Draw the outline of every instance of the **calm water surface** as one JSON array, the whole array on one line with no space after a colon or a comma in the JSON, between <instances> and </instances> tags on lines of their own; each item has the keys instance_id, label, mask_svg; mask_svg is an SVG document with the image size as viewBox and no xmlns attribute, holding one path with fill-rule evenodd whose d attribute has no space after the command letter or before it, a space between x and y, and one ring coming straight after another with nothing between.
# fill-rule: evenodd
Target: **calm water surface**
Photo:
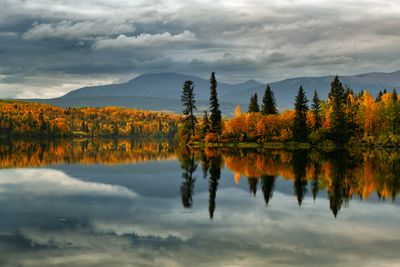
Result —
<instances>
[{"instance_id":1,"label":"calm water surface","mask_svg":"<svg viewBox=\"0 0 400 267\"><path fill-rule=\"evenodd\" d=\"M170 142L150 140L134 142L123 140L40 142L16 141L0 143L0 266L244 266L400 266L400 211L397 196L400 191L400 151L341 151L337 152L213 150L191 152L175 148Z\"/></svg>"}]
</instances>

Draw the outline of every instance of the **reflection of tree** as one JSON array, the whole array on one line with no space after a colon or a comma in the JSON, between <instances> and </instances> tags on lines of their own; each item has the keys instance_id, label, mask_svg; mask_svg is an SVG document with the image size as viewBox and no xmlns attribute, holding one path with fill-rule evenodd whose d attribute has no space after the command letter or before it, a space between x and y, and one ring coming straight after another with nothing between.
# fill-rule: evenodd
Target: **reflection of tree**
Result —
<instances>
[{"instance_id":1,"label":"reflection of tree","mask_svg":"<svg viewBox=\"0 0 400 267\"><path fill-rule=\"evenodd\" d=\"M207 174L209 170L210 166L210 160L208 156L207 158L206 152L205 154L203 150L201 153L201 163L203 178L205 179L207 178Z\"/></svg>"},{"instance_id":2,"label":"reflection of tree","mask_svg":"<svg viewBox=\"0 0 400 267\"><path fill-rule=\"evenodd\" d=\"M180 158L180 165L184 172L182 174L183 182L182 180L181 188L182 204L184 208L191 208L193 203L192 199L193 191L195 183L195 179L193 176L193 174L197 167L197 165L195 162L193 153L182 153L181 157Z\"/></svg>"},{"instance_id":3,"label":"reflection of tree","mask_svg":"<svg viewBox=\"0 0 400 267\"><path fill-rule=\"evenodd\" d=\"M261 187L263 194L266 206L268 206L269 202L273 195L273 192L275 185L276 176L268 175L265 175L261 176Z\"/></svg>"},{"instance_id":4,"label":"reflection of tree","mask_svg":"<svg viewBox=\"0 0 400 267\"><path fill-rule=\"evenodd\" d=\"M218 153L217 155L213 155L213 157L210 157L210 166L209 175L210 173L209 182L209 214L211 220L214 216L214 212L216 207L216 195L219 181L221 174L221 157Z\"/></svg>"},{"instance_id":5,"label":"reflection of tree","mask_svg":"<svg viewBox=\"0 0 400 267\"><path fill-rule=\"evenodd\" d=\"M248 180L249 189L250 193L254 194L252 195L255 196L256 196L258 181L258 177L249 177Z\"/></svg>"},{"instance_id":6,"label":"reflection of tree","mask_svg":"<svg viewBox=\"0 0 400 267\"><path fill-rule=\"evenodd\" d=\"M299 206L301 206L303 200L307 190L306 169L308 162L308 152L305 150L297 150L293 152L292 159L292 163L294 175L295 175L294 180L293 187L294 185L295 194L296 194Z\"/></svg>"},{"instance_id":7,"label":"reflection of tree","mask_svg":"<svg viewBox=\"0 0 400 267\"><path fill-rule=\"evenodd\" d=\"M351 193L351 191L345 178L345 176L349 168L348 162L350 157L345 151L336 151L329 155L329 160L331 164L331 185L328 189L328 195L330 203L330 208L335 217L337 216L338 212L343 204L344 201L347 202Z\"/></svg>"},{"instance_id":8,"label":"reflection of tree","mask_svg":"<svg viewBox=\"0 0 400 267\"><path fill-rule=\"evenodd\" d=\"M318 194L319 188L319 174L321 171L319 162L314 162L314 168L312 180L311 187L312 185L312 192L314 203Z\"/></svg>"}]
</instances>

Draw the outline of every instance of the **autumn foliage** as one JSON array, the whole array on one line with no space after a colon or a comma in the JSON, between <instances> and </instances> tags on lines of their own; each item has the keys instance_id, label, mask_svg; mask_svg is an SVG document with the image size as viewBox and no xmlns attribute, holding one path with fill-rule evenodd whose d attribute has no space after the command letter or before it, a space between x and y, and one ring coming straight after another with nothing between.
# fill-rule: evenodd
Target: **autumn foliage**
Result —
<instances>
[{"instance_id":1,"label":"autumn foliage","mask_svg":"<svg viewBox=\"0 0 400 267\"><path fill-rule=\"evenodd\" d=\"M63 137L75 135L86 136L173 136L176 131L180 116L167 113L146 111L126 108L114 107L92 108L63 108L37 103L29 103L17 101L0 101L0 136L34 137L35 136L56 136Z\"/></svg>"},{"instance_id":2,"label":"autumn foliage","mask_svg":"<svg viewBox=\"0 0 400 267\"><path fill-rule=\"evenodd\" d=\"M361 142L367 145L394 146L400 145L400 98L394 99L392 93L385 93L378 99L374 99L370 93L365 91L355 95L350 90L346 94L346 100L342 107L344 113L345 125L342 130L346 132L349 137L349 142ZM229 137L231 141L277 141L284 142L293 140L293 126L295 114L294 110L288 110L276 115L263 115L259 112L255 112L240 114L225 122L223 134ZM307 113L307 129L311 132L307 139L312 143L316 143L330 138L330 132L332 128L332 115L333 103L329 98L328 101L321 101L321 107L320 114L322 122L320 127L315 127L315 114L311 109Z\"/></svg>"}]
</instances>

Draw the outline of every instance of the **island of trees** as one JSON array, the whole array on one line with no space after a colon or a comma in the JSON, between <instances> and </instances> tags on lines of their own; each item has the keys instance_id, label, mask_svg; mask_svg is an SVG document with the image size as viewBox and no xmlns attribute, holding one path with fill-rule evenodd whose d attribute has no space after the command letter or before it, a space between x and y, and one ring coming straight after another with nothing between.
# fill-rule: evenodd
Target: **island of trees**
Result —
<instances>
[{"instance_id":1,"label":"island of trees","mask_svg":"<svg viewBox=\"0 0 400 267\"><path fill-rule=\"evenodd\" d=\"M181 142L196 146L245 146L284 147L288 146L301 147L319 146L332 147L351 145L391 147L400 147L400 99L395 89L390 91L382 90L375 98L366 90L355 92L349 87L342 84L338 76L332 80L329 94L326 100L321 100L315 90L310 103L301 85L294 99L294 108L279 113L272 88L268 85L265 90L260 107L257 94L251 96L247 112L242 114L239 104L236 108L234 117L228 120L222 120L217 95L217 82L214 71L210 78L210 102L209 113L205 112L203 117L200 121L195 115L196 107L194 85L192 81L186 81L183 87L182 100L184 111L184 119L178 132Z\"/></svg>"}]
</instances>

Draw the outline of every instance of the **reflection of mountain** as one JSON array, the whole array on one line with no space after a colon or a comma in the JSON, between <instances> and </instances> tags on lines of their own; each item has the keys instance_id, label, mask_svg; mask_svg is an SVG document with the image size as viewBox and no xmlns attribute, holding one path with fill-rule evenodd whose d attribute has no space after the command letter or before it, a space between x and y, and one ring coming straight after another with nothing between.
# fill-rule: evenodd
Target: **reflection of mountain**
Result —
<instances>
[{"instance_id":1,"label":"reflection of mountain","mask_svg":"<svg viewBox=\"0 0 400 267\"><path fill-rule=\"evenodd\" d=\"M0 168L42 166L52 164L59 164L63 163L70 164L123 164L147 161L150 160L163 160L175 158L172 144L167 140L137 140L133 141L122 139L108 139L106 140L80 140L76 141L70 140L61 140L49 142L43 141L39 142L21 141L15 141L0 144Z\"/></svg>"}]
</instances>

